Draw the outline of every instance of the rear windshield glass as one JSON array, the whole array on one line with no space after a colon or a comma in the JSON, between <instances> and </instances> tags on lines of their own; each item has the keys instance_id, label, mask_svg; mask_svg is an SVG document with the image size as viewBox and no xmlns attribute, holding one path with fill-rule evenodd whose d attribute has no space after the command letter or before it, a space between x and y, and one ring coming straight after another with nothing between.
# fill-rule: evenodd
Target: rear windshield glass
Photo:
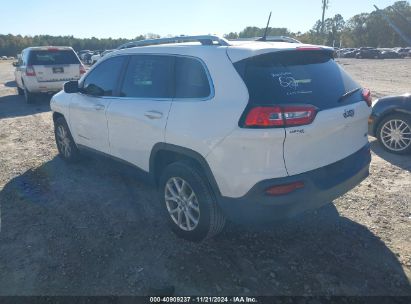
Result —
<instances>
[{"instance_id":1,"label":"rear windshield glass","mask_svg":"<svg viewBox=\"0 0 411 304\"><path fill-rule=\"evenodd\" d=\"M324 52L308 51L290 51L271 53L257 56L243 60L234 64L237 70L243 79L249 91L250 99L250 103L262 105L271 104L311 104L321 109L326 109L343 105L338 102L341 95L360 86L349 77L345 71L334 61L330 54ZM344 105L347 104L357 102L361 96L361 92L354 94L348 98L344 99Z\"/></svg>"},{"instance_id":2,"label":"rear windshield glass","mask_svg":"<svg viewBox=\"0 0 411 304\"><path fill-rule=\"evenodd\" d=\"M29 65L48 65L71 64L80 64L79 60L74 51L70 50L61 50L51 51L45 50L43 51L37 50L32 52L31 50L29 60Z\"/></svg>"}]
</instances>

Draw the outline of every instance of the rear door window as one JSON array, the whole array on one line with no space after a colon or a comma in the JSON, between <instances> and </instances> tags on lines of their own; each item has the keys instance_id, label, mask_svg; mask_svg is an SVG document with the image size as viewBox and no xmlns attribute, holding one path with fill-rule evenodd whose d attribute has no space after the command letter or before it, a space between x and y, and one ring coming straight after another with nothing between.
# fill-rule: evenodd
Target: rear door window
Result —
<instances>
[{"instance_id":1,"label":"rear door window","mask_svg":"<svg viewBox=\"0 0 411 304\"><path fill-rule=\"evenodd\" d=\"M249 91L250 99L249 103L259 105L282 104L311 104L321 109L327 109L357 102L361 99L361 93L355 94L344 100L343 104L338 102L341 95L360 86L333 60L329 53L317 51L289 51L287 52L278 52L261 55L246 59L236 63L234 65L244 81Z\"/></svg>"},{"instance_id":2,"label":"rear door window","mask_svg":"<svg viewBox=\"0 0 411 304\"><path fill-rule=\"evenodd\" d=\"M57 65L76 64L80 64L79 60L77 56L73 50L34 50L30 51L29 60L29 65Z\"/></svg>"},{"instance_id":3,"label":"rear door window","mask_svg":"<svg viewBox=\"0 0 411 304\"><path fill-rule=\"evenodd\" d=\"M173 57L160 55L133 55L130 60L128 66L120 93L120 97L151 98L155 99L158 98L172 98L172 93L173 79L172 75Z\"/></svg>"},{"instance_id":4,"label":"rear door window","mask_svg":"<svg viewBox=\"0 0 411 304\"><path fill-rule=\"evenodd\" d=\"M210 84L204 67L202 63L198 60L193 58L183 57L176 57L175 66L175 98L206 98L210 96L211 92Z\"/></svg>"}]
</instances>

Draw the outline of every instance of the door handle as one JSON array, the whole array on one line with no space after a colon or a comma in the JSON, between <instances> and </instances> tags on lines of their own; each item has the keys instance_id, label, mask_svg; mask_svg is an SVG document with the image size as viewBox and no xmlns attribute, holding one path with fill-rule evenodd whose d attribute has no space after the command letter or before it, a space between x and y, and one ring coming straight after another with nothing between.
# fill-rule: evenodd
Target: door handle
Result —
<instances>
[{"instance_id":1,"label":"door handle","mask_svg":"<svg viewBox=\"0 0 411 304\"><path fill-rule=\"evenodd\" d=\"M106 107L102 104L96 104L95 106L94 104L94 109L98 111L106 109L104 108Z\"/></svg>"},{"instance_id":2,"label":"door handle","mask_svg":"<svg viewBox=\"0 0 411 304\"><path fill-rule=\"evenodd\" d=\"M149 111L144 114L147 118L152 119L161 119L163 115L163 113L156 111Z\"/></svg>"}]
</instances>

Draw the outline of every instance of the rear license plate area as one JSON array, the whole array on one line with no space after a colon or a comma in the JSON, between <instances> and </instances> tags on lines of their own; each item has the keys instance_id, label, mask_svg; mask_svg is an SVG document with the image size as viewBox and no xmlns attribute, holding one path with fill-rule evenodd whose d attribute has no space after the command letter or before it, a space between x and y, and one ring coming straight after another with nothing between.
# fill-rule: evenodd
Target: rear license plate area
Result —
<instances>
[{"instance_id":1,"label":"rear license plate area","mask_svg":"<svg viewBox=\"0 0 411 304\"><path fill-rule=\"evenodd\" d=\"M64 73L64 68L62 67L53 67L52 69L54 74L59 74Z\"/></svg>"}]
</instances>

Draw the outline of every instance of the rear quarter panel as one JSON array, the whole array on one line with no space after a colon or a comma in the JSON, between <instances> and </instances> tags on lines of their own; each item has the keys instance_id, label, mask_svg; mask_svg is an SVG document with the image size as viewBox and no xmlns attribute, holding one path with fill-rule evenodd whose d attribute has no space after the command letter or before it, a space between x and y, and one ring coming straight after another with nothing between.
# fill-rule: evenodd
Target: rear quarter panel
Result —
<instances>
[{"instance_id":1,"label":"rear quarter panel","mask_svg":"<svg viewBox=\"0 0 411 304\"><path fill-rule=\"evenodd\" d=\"M226 197L237 198L244 196L256 183L267 179L278 178L287 176L287 172L285 168L283 154L283 145L285 136L285 132L284 128L267 129L255 129L237 128L219 144L215 147L207 157L207 160L215 176L216 181L219 185L221 194Z\"/></svg>"},{"instance_id":2,"label":"rear quarter panel","mask_svg":"<svg viewBox=\"0 0 411 304\"><path fill-rule=\"evenodd\" d=\"M166 142L181 146L195 151L206 157L214 147L236 128L238 128L238 121L242 113L248 102L248 90L229 59L226 54L225 48L221 48L212 52L207 52L207 48L204 47L196 51L196 57L200 58L206 65L210 74L214 91L214 95L211 99L205 100L177 99L173 101L170 111L166 129L166 134L165 138ZM179 53L185 56L183 48ZM188 49L186 55L190 56L191 54Z\"/></svg>"}]
</instances>

